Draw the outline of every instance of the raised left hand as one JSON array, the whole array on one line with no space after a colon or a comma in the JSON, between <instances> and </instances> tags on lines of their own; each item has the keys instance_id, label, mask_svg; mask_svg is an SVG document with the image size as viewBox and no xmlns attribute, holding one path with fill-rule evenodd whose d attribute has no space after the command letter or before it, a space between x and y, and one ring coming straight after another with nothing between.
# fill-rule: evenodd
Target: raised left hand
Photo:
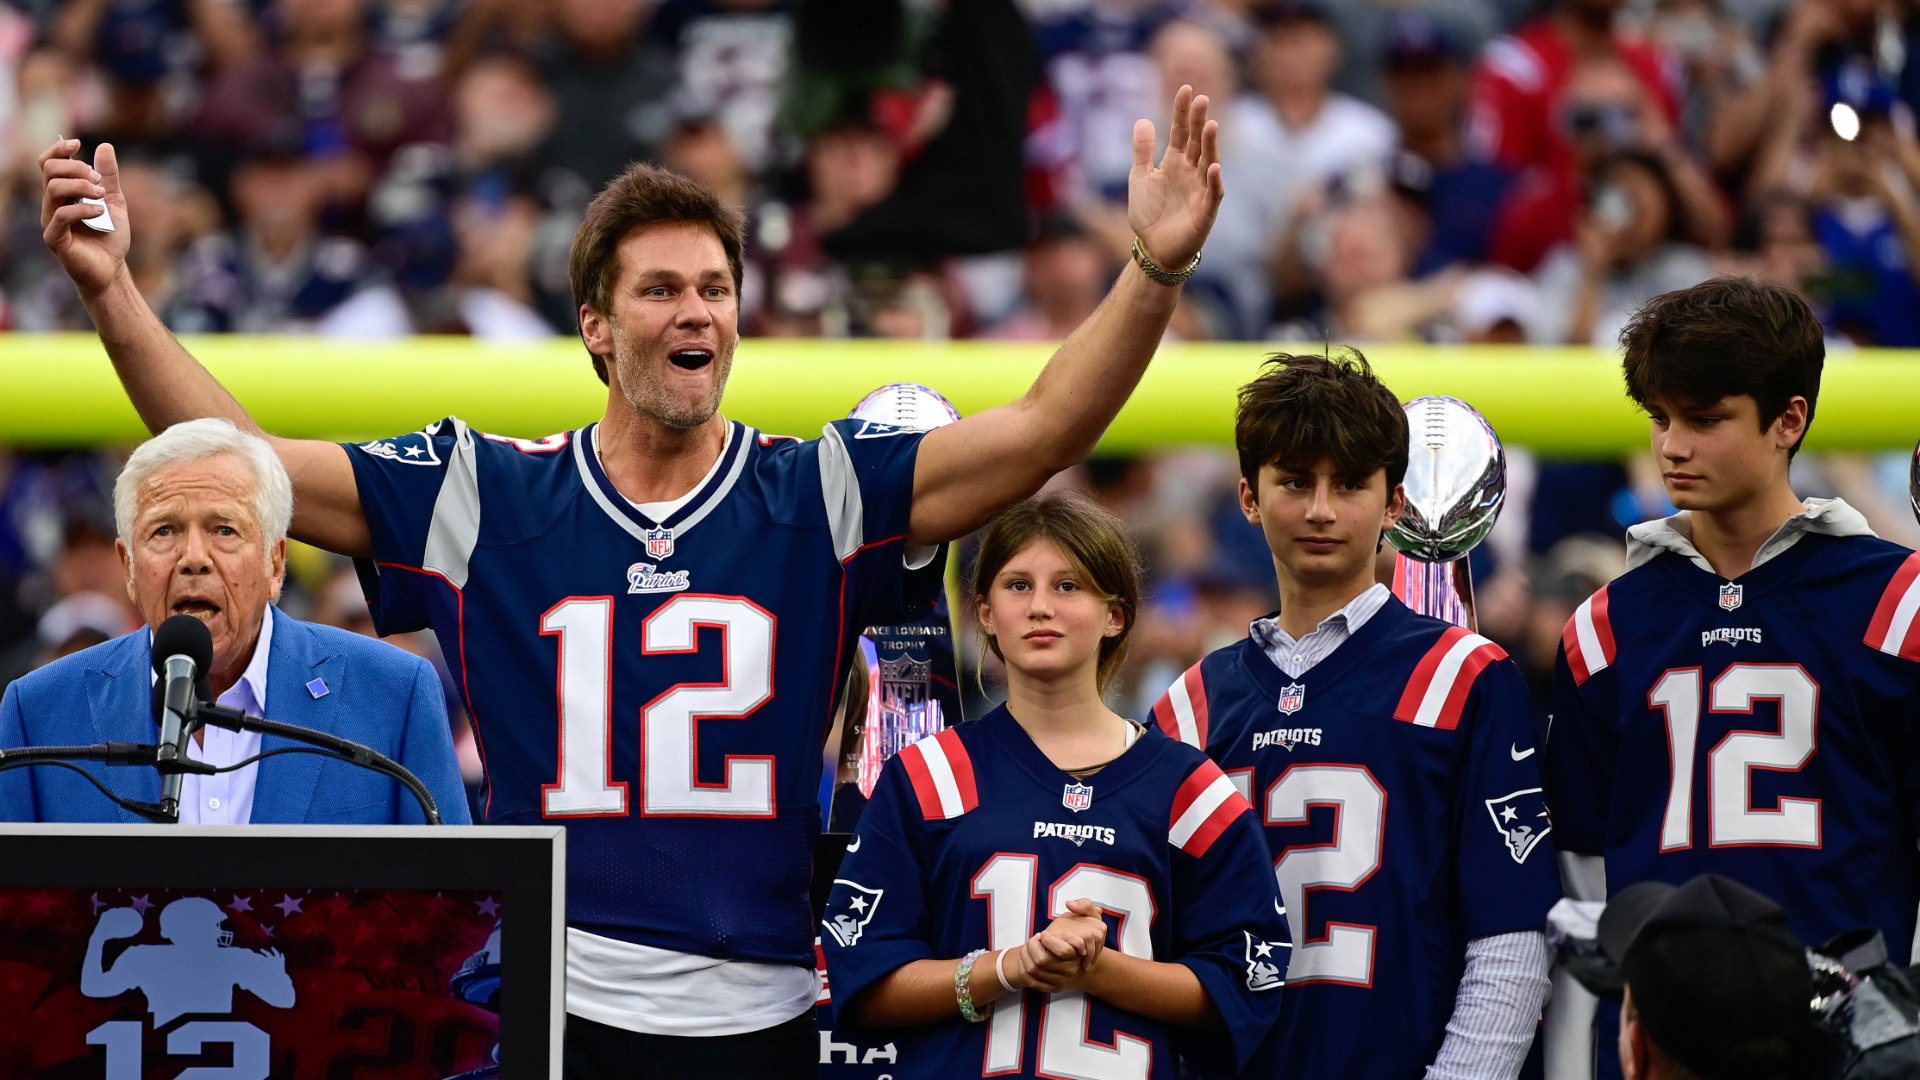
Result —
<instances>
[{"instance_id":1,"label":"raised left hand","mask_svg":"<svg viewBox=\"0 0 1920 1080\"><path fill-rule=\"evenodd\" d=\"M1145 119L1136 120L1133 133L1133 163L1129 177L1128 222L1149 257L1160 267L1173 273L1185 268L1202 247L1212 227L1224 194L1218 145L1219 123L1208 119L1209 98L1196 95L1191 86L1183 85L1176 94L1168 144L1157 167L1151 163L1156 137L1153 123Z\"/></svg>"}]
</instances>

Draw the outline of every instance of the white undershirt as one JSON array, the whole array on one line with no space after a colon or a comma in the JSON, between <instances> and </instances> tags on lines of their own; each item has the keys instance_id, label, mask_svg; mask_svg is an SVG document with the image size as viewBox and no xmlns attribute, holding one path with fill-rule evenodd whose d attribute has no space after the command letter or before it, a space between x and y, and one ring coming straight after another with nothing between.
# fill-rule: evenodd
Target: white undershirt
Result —
<instances>
[{"instance_id":1,"label":"white undershirt","mask_svg":"<svg viewBox=\"0 0 1920 1080\"><path fill-rule=\"evenodd\" d=\"M249 825L255 797L258 768L257 761L233 771L211 775L187 774L183 779L178 821L182 825ZM219 696L216 703L257 717L265 714L268 661L274 621L270 609L263 613L263 620L250 661L235 684ZM188 741L187 758L218 767L227 767L260 753L262 737L257 731L236 732L210 726L204 727L200 743Z\"/></svg>"},{"instance_id":2,"label":"white undershirt","mask_svg":"<svg viewBox=\"0 0 1920 1080\"><path fill-rule=\"evenodd\" d=\"M815 970L797 965L719 959L619 941L569 927L567 933L566 1012L598 1023L640 1033L686 1036L721 1036L764 1030L796 1018L812 1008L819 992Z\"/></svg>"}]
</instances>

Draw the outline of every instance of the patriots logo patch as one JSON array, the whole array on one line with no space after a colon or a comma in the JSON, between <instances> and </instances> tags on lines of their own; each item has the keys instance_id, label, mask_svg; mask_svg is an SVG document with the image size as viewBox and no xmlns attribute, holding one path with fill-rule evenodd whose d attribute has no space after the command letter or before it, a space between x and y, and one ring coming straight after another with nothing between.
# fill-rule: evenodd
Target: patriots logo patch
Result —
<instances>
[{"instance_id":1,"label":"patriots logo patch","mask_svg":"<svg viewBox=\"0 0 1920 1080\"><path fill-rule=\"evenodd\" d=\"M1511 855L1517 864L1523 864L1539 842L1552 828L1549 814L1541 789L1537 787L1518 791L1499 798L1484 800L1496 828L1500 832Z\"/></svg>"},{"instance_id":2,"label":"patriots logo patch","mask_svg":"<svg viewBox=\"0 0 1920 1080\"><path fill-rule=\"evenodd\" d=\"M416 432L381 440L375 440L358 445L358 449L371 456L402 464L434 466L441 464L433 441L428 432Z\"/></svg>"},{"instance_id":3,"label":"patriots logo patch","mask_svg":"<svg viewBox=\"0 0 1920 1080\"><path fill-rule=\"evenodd\" d=\"M853 947L858 942L882 901L884 890L872 889L844 879L835 879L834 885L846 886L853 894L843 901L836 895L840 907L827 910L822 924L823 929L843 947Z\"/></svg>"},{"instance_id":4,"label":"patriots logo patch","mask_svg":"<svg viewBox=\"0 0 1920 1080\"><path fill-rule=\"evenodd\" d=\"M681 570L668 572L659 570L655 565L643 562L636 562L627 569L628 594L662 592L676 592L686 590L690 584L690 570Z\"/></svg>"},{"instance_id":5,"label":"patriots logo patch","mask_svg":"<svg viewBox=\"0 0 1920 1080\"><path fill-rule=\"evenodd\" d=\"M1246 981L1249 991L1257 992L1275 989L1284 984L1284 952L1292 947L1288 942L1268 942L1257 938L1248 931L1243 931L1245 942Z\"/></svg>"}]
</instances>

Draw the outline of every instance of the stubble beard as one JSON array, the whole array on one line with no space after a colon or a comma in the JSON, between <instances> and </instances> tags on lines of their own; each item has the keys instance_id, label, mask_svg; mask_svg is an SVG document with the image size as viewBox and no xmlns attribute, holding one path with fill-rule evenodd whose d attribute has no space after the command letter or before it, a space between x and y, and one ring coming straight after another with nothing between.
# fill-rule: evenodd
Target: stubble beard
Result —
<instances>
[{"instance_id":1,"label":"stubble beard","mask_svg":"<svg viewBox=\"0 0 1920 1080\"><path fill-rule=\"evenodd\" d=\"M717 412L726 387L737 339L722 344L711 362L715 370L712 390L705 400L690 405L663 391L657 381L649 378L639 352L616 333L614 361L622 395L635 412L675 431L695 430L710 421Z\"/></svg>"}]
</instances>

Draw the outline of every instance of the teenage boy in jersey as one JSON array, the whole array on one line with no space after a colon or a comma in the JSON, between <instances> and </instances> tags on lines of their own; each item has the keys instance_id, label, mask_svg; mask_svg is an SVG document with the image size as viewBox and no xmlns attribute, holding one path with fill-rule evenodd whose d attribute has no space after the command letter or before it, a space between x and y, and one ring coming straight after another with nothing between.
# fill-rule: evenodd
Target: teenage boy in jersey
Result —
<instances>
[{"instance_id":1,"label":"teenage boy in jersey","mask_svg":"<svg viewBox=\"0 0 1920 1080\"><path fill-rule=\"evenodd\" d=\"M1894 957L1909 955L1920 898L1920 731L1915 730L1920 704L1920 555L1873 535L1862 515L1838 499L1800 499L1792 490L1788 467L1814 419L1824 352L1822 325L1806 303L1787 288L1724 277L1654 298L1638 311L1622 334L1627 394L1650 418L1651 447L1677 514L1629 529L1627 571L1579 606L1562 635L1542 756L1569 893L1597 900L1643 880L1679 884L1703 873L1718 873L1777 899L1800 940L1817 943L1854 926L1879 929Z\"/></svg>"},{"instance_id":2,"label":"teenage boy in jersey","mask_svg":"<svg viewBox=\"0 0 1920 1080\"><path fill-rule=\"evenodd\" d=\"M1251 625L1250 637L1203 658L1153 709L1161 728L1205 750L1239 783L1262 818L1294 944L1278 1025L1247 1076L1316 1080L1362 1076L1384 1080L1483 1080L1516 1076L1531 1044L1548 987L1544 916L1558 897L1549 821L1536 769L1532 713L1522 676L1497 645L1460 627L1412 612L1374 579L1374 565L1384 532L1403 510L1410 435L1402 406L1355 351L1343 357L1281 356L1241 392L1236 428L1244 515L1262 528L1273 556L1282 607Z\"/></svg>"}]
</instances>

